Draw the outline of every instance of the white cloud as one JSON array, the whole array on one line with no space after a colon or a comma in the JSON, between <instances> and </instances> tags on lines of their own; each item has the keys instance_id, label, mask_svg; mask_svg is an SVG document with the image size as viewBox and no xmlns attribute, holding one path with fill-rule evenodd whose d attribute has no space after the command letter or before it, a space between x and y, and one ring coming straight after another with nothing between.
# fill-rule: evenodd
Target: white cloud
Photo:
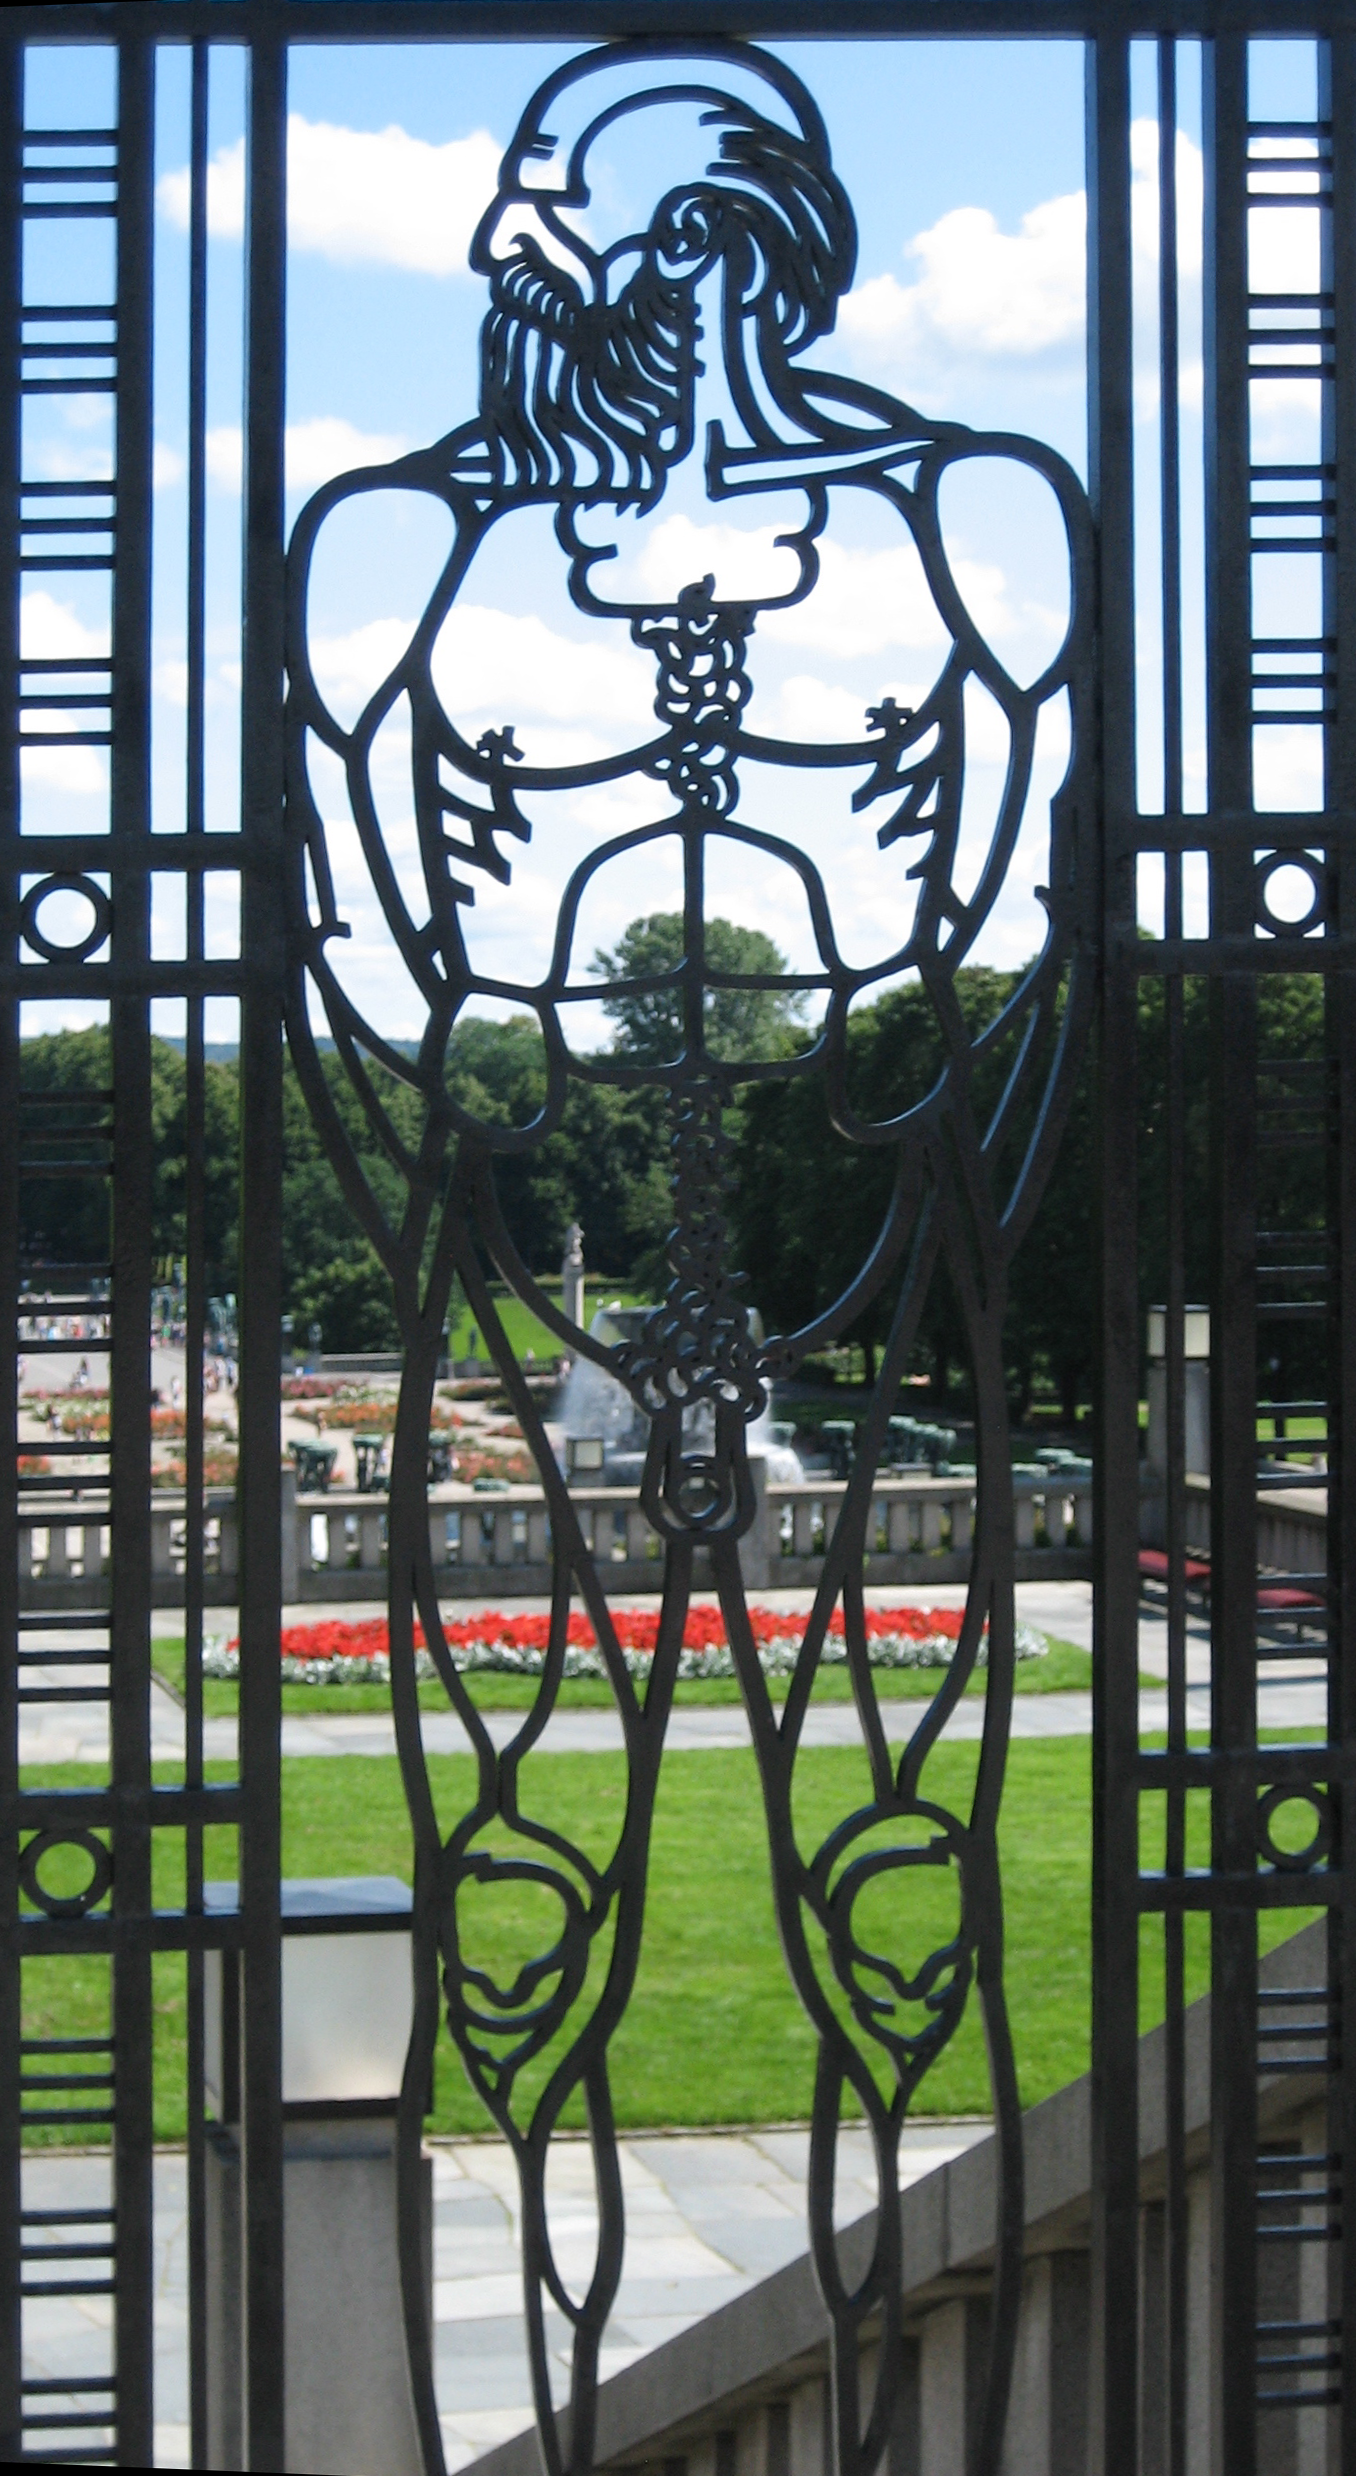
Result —
<instances>
[{"instance_id":1,"label":"white cloud","mask_svg":"<svg viewBox=\"0 0 1356 2476\"><path fill-rule=\"evenodd\" d=\"M205 455L208 478L219 487L238 491L241 485L243 468L243 445L241 429L236 425L208 429L205 440Z\"/></svg>"},{"instance_id":2,"label":"white cloud","mask_svg":"<svg viewBox=\"0 0 1356 2476\"><path fill-rule=\"evenodd\" d=\"M467 250L475 225L494 192L502 148L486 129L437 146L392 125L381 131L356 130L294 115L289 117L288 216L290 246L345 264L383 264L440 276L466 273ZM244 213L244 140L218 150L208 174L208 229L221 238L240 238ZM165 174L157 188L161 211L183 230L189 221L190 185L187 168Z\"/></svg>"},{"instance_id":3,"label":"white cloud","mask_svg":"<svg viewBox=\"0 0 1356 2476\"><path fill-rule=\"evenodd\" d=\"M86 625L73 608L40 587L23 592L20 612L21 652L24 659L85 658L108 658L110 648L107 634Z\"/></svg>"},{"instance_id":4,"label":"white cloud","mask_svg":"<svg viewBox=\"0 0 1356 2476\"><path fill-rule=\"evenodd\" d=\"M286 477L288 489L315 489L335 475L365 465L386 464L405 452L409 442L398 434L365 433L340 417L322 416L288 426L286 434Z\"/></svg>"},{"instance_id":5,"label":"white cloud","mask_svg":"<svg viewBox=\"0 0 1356 2476\"><path fill-rule=\"evenodd\" d=\"M820 572L814 589L804 602L759 615L758 634L763 638L847 658L879 652L892 645L939 651L949 640L911 538L884 550L853 549L826 538L819 544Z\"/></svg>"},{"instance_id":6,"label":"white cloud","mask_svg":"<svg viewBox=\"0 0 1356 2476\"><path fill-rule=\"evenodd\" d=\"M408 443L400 434L365 433L343 418L322 416L287 426L285 442L287 488L313 490L336 475L361 466L387 463L405 452ZM205 443L207 471L212 482L221 488L238 491L242 480L243 438L239 426L228 425L208 430Z\"/></svg>"},{"instance_id":7,"label":"white cloud","mask_svg":"<svg viewBox=\"0 0 1356 2476\"><path fill-rule=\"evenodd\" d=\"M438 636L432 659L433 680L448 712L456 716L486 715L504 724L522 715L568 723L587 715L610 726L610 745L624 745L653 729L653 666L643 654L609 642L583 643L563 636L533 615L517 615L469 603L452 609Z\"/></svg>"},{"instance_id":8,"label":"white cloud","mask_svg":"<svg viewBox=\"0 0 1356 2476\"><path fill-rule=\"evenodd\" d=\"M395 617L371 622L340 637L313 636L308 647L314 675L332 711L342 718L354 717L408 649L414 630L412 623Z\"/></svg>"},{"instance_id":9,"label":"white cloud","mask_svg":"<svg viewBox=\"0 0 1356 2476\"><path fill-rule=\"evenodd\" d=\"M68 438L52 439L34 441L29 469L34 478L71 481L82 480L113 482L112 451L106 446L74 446Z\"/></svg>"},{"instance_id":10,"label":"white cloud","mask_svg":"<svg viewBox=\"0 0 1356 2476\"><path fill-rule=\"evenodd\" d=\"M868 734L865 709L861 695L848 688L827 683L812 674L799 673L784 679L779 689L777 727L788 739L817 743L852 743L864 740ZM914 683L895 681L882 688L881 695L892 694L903 708L914 709L924 701L927 689Z\"/></svg>"},{"instance_id":11,"label":"white cloud","mask_svg":"<svg viewBox=\"0 0 1356 2476\"><path fill-rule=\"evenodd\" d=\"M918 270L910 282L888 272L869 278L843 301L838 328L864 362L889 374L903 391L927 399L960 363L1069 358L1081 349L1086 313L1086 201L1081 190L1045 200L1025 213L1015 231L1004 231L991 211L978 205L957 207L905 244L903 256ZM1142 118L1131 127L1132 215L1135 257L1140 274L1151 274L1157 263L1157 125ZM1199 276L1203 174L1201 152L1189 136L1178 134L1177 197L1184 287L1189 292ZM1190 394L1194 373L1188 369L1183 378ZM1283 288L1293 288L1293 278L1276 278Z\"/></svg>"},{"instance_id":12,"label":"white cloud","mask_svg":"<svg viewBox=\"0 0 1356 2476\"><path fill-rule=\"evenodd\" d=\"M186 709L188 698L188 669L185 661L174 658L165 658L155 664L153 672L153 691L166 703L180 709Z\"/></svg>"},{"instance_id":13,"label":"white cloud","mask_svg":"<svg viewBox=\"0 0 1356 2476\"><path fill-rule=\"evenodd\" d=\"M108 634L87 626L73 609L42 588L24 592L20 606L21 657L25 659L109 659ZM50 748L29 745L21 754L25 785L40 783L55 790L82 795L97 795L107 789L107 761L105 752L87 748ZM26 728L36 731L69 727L70 715L55 709L46 715L36 707L26 716ZM55 691L67 689L71 681L57 677L51 682Z\"/></svg>"},{"instance_id":14,"label":"white cloud","mask_svg":"<svg viewBox=\"0 0 1356 2476\"><path fill-rule=\"evenodd\" d=\"M173 487L183 478L185 467L184 458L176 451L163 442L156 440L153 452L153 486L157 489Z\"/></svg>"},{"instance_id":15,"label":"white cloud","mask_svg":"<svg viewBox=\"0 0 1356 2476\"><path fill-rule=\"evenodd\" d=\"M656 524L640 520L637 531L639 597L669 602L687 583L711 573L720 598L754 601L779 596L796 588L801 574L798 553L778 541L779 532L805 522L804 498L789 508L789 527L774 521L757 526L705 521L675 512ZM600 594L626 599L633 589L626 565L625 524L608 512L606 530L617 535L622 548L617 566L600 570L594 581Z\"/></svg>"},{"instance_id":16,"label":"white cloud","mask_svg":"<svg viewBox=\"0 0 1356 2476\"><path fill-rule=\"evenodd\" d=\"M578 725L585 716L609 726L607 739L578 741L580 756L598 756L653 729L653 671L644 656L608 643L586 644L561 636L538 618L467 603L450 611L434 646L431 667L442 706L463 728L514 723L523 746L525 725L534 720ZM314 636L310 648L315 677L334 715L351 722L376 688L387 678L410 644L415 622L384 617L340 636ZM559 762L559 734L535 734L530 751L534 762Z\"/></svg>"},{"instance_id":17,"label":"white cloud","mask_svg":"<svg viewBox=\"0 0 1356 2476\"><path fill-rule=\"evenodd\" d=\"M1080 192L1046 201L1027 212L1016 234L1004 233L990 210L979 206L958 207L906 244L905 255L922 270L911 284L888 272L867 280L846 298L839 312L839 330L868 357L928 371L937 361L1001 356L1029 358L1067 344L1081 333L1085 309L1085 200Z\"/></svg>"},{"instance_id":18,"label":"white cloud","mask_svg":"<svg viewBox=\"0 0 1356 2476\"><path fill-rule=\"evenodd\" d=\"M1132 181L1131 198L1133 246L1137 257L1158 265L1158 124L1151 118L1141 118L1132 122L1130 140ZM1176 151L1176 195L1180 273L1188 279L1199 276L1202 261L1203 159L1200 148L1187 134L1178 131Z\"/></svg>"}]
</instances>

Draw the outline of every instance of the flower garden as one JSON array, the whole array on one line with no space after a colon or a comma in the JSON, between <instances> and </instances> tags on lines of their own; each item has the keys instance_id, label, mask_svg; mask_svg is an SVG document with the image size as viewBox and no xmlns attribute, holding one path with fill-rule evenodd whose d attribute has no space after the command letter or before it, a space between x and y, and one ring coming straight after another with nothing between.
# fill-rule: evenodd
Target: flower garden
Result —
<instances>
[{"instance_id":1,"label":"flower garden","mask_svg":"<svg viewBox=\"0 0 1356 2476\"><path fill-rule=\"evenodd\" d=\"M279 1640L285 1684L320 1686L386 1683L390 1676L389 1635L385 1617L366 1620L320 1622L285 1629ZM454 1663L461 1672L534 1678L544 1672L550 1631L548 1615L489 1612L445 1623L446 1640ZM960 1611L904 1606L866 1610L867 1653L872 1666L885 1670L946 1668L951 1662L961 1626ZM688 1610L677 1675L684 1682L734 1678L735 1663L719 1608L699 1605ZM771 1678L789 1675L800 1651L802 1618L756 1604L748 1611L761 1667ZM628 1673L643 1679L653 1657L659 1625L658 1610L621 1607L611 1613ZM606 1678L606 1667L593 1626L581 1611L569 1616L563 1673L566 1678ZM236 1679L239 1671L238 1640L217 1638L204 1645L203 1674L216 1680ZM821 1659L826 1668L846 1666L847 1653L842 1609L834 1611ZM1046 1637L1031 1627L1017 1627L1018 1660L1047 1657ZM420 1677L432 1678L437 1670L416 1624L416 1670Z\"/></svg>"}]
</instances>

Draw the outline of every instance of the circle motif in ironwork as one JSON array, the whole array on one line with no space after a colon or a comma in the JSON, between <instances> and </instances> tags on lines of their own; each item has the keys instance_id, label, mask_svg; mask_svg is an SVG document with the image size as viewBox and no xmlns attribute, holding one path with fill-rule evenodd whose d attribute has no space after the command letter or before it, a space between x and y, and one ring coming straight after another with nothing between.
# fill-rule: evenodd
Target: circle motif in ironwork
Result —
<instances>
[{"instance_id":1,"label":"circle motif in ironwork","mask_svg":"<svg viewBox=\"0 0 1356 2476\"><path fill-rule=\"evenodd\" d=\"M23 941L46 960L56 963L85 962L109 938L113 911L108 893L85 874L62 872L45 877L26 892L20 909L20 928ZM58 893L73 893L89 906L93 916L89 928L80 936L63 940L52 939L40 925L39 914L45 902Z\"/></svg>"},{"instance_id":2,"label":"circle motif in ironwork","mask_svg":"<svg viewBox=\"0 0 1356 2476\"><path fill-rule=\"evenodd\" d=\"M1306 1873L1327 1857L1331 1843L1331 1811L1327 1792L1320 1788L1283 1782L1272 1785L1260 1798L1257 1809L1257 1834L1259 1851L1265 1859L1282 1871ZM1286 1808L1307 1807L1314 1818L1311 1838L1299 1848L1288 1847L1278 1842L1273 1831L1277 1818Z\"/></svg>"},{"instance_id":3,"label":"circle motif in ironwork","mask_svg":"<svg viewBox=\"0 0 1356 2476\"><path fill-rule=\"evenodd\" d=\"M25 1846L18 1861L21 1890L37 1906L53 1919L85 1916L104 1898L111 1886L113 1870L110 1848L87 1830L69 1827L37 1833ZM76 1849L88 1858L91 1870L88 1882L78 1891L58 1894L48 1889L40 1880L40 1870L45 1859L58 1849Z\"/></svg>"},{"instance_id":4,"label":"circle motif in ironwork","mask_svg":"<svg viewBox=\"0 0 1356 2476\"><path fill-rule=\"evenodd\" d=\"M1303 936L1326 921L1327 894L1324 864L1307 851L1284 851L1265 855L1255 863L1255 916L1258 927L1273 935ZM1298 914L1280 911L1273 907L1272 890L1277 880L1292 877L1307 879L1310 890L1308 908Z\"/></svg>"}]
</instances>

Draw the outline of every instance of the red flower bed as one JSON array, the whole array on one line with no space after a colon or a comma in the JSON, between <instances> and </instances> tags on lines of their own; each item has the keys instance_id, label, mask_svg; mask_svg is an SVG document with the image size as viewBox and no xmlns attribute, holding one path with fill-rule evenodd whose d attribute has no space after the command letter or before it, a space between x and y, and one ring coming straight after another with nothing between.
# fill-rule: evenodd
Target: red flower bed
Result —
<instances>
[{"instance_id":1,"label":"red flower bed","mask_svg":"<svg viewBox=\"0 0 1356 2476\"><path fill-rule=\"evenodd\" d=\"M279 1644L286 1680L316 1685L386 1681L390 1673L388 1624L384 1615L356 1621L324 1620L284 1629ZM445 1643L456 1667L461 1671L541 1676L551 1634L548 1614L491 1612L444 1622ZM865 1630L873 1667L943 1669L951 1661L962 1624L961 1611L903 1605L865 1611ZM700 1606L688 1610L677 1674L683 1679L728 1678L737 1672L719 1608ZM748 1611L760 1666L769 1675L787 1675L799 1662L806 1615L757 1605ZM631 1675L643 1676L654 1653L659 1627L658 1610L617 1607L610 1612L622 1658ZM608 1670L589 1617L577 1609L569 1615L563 1667L566 1677L607 1676ZM238 1675L238 1642L217 1640L205 1647L204 1674L226 1677ZM820 1655L826 1666L843 1665L846 1655L842 1609L834 1611ZM1026 1627L1018 1627L1018 1659L1041 1657L1049 1648L1043 1636ZM419 1624L414 1629L417 1674L428 1677L436 1671ZM978 1658L983 1665L987 1646L981 1642Z\"/></svg>"},{"instance_id":2,"label":"red flower bed","mask_svg":"<svg viewBox=\"0 0 1356 2476\"><path fill-rule=\"evenodd\" d=\"M284 1629L280 1638L281 1657L298 1660L383 1659L389 1655L389 1630L385 1616L355 1621L326 1620ZM550 1638L550 1617L544 1613L507 1614L497 1611L444 1624L445 1639L452 1652L483 1644L518 1651L545 1652ZM959 1638L961 1611L906 1607L866 1610L867 1641L902 1638L919 1642ZM611 1611L620 1647L652 1656L658 1636L659 1610L618 1608ZM723 1649L728 1637L719 1607L697 1606L688 1609L682 1646L693 1653ZM755 1640L760 1646L800 1638L805 1616L753 1605L748 1612ZM568 1619L567 1640L572 1649L591 1650L597 1646L592 1621L581 1611L572 1611ZM835 1609L828 1629L831 1640L842 1640L846 1630L841 1608ZM424 1631L415 1621L415 1648L424 1648Z\"/></svg>"}]
</instances>

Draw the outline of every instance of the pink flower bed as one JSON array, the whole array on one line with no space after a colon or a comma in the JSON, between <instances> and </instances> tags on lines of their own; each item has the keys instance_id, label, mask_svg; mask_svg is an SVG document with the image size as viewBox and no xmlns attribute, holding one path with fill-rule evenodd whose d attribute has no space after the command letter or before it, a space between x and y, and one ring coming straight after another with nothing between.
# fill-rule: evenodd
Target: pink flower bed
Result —
<instances>
[{"instance_id":1,"label":"pink flower bed","mask_svg":"<svg viewBox=\"0 0 1356 2476\"><path fill-rule=\"evenodd\" d=\"M285 1682L317 1684L388 1681L390 1672L388 1624L384 1616L358 1621L320 1621L283 1630L279 1641ZM446 1641L456 1667L464 1671L540 1675L551 1635L548 1615L493 1612L445 1623ZM870 1664L884 1668L943 1668L950 1663L961 1628L960 1611L902 1606L866 1610L865 1623ZM681 1678L733 1677L735 1667L720 1609L701 1605L688 1610L678 1671ZM804 1618L765 1606L753 1606L748 1614L763 1671L783 1675L794 1666L801 1644ZM611 1614L628 1671L643 1676L655 1650L659 1611L622 1607ZM581 1610L569 1615L564 1672L567 1676L603 1676L607 1672L592 1623ZM204 1673L227 1678L238 1674L238 1641L210 1643L204 1654ZM831 1617L823 1658L826 1665L846 1660L844 1618L840 1608ZM1046 1639L1029 1627L1018 1627L1018 1658L1044 1656ZM416 1666L422 1676L436 1673L420 1627L415 1624Z\"/></svg>"}]
</instances>

